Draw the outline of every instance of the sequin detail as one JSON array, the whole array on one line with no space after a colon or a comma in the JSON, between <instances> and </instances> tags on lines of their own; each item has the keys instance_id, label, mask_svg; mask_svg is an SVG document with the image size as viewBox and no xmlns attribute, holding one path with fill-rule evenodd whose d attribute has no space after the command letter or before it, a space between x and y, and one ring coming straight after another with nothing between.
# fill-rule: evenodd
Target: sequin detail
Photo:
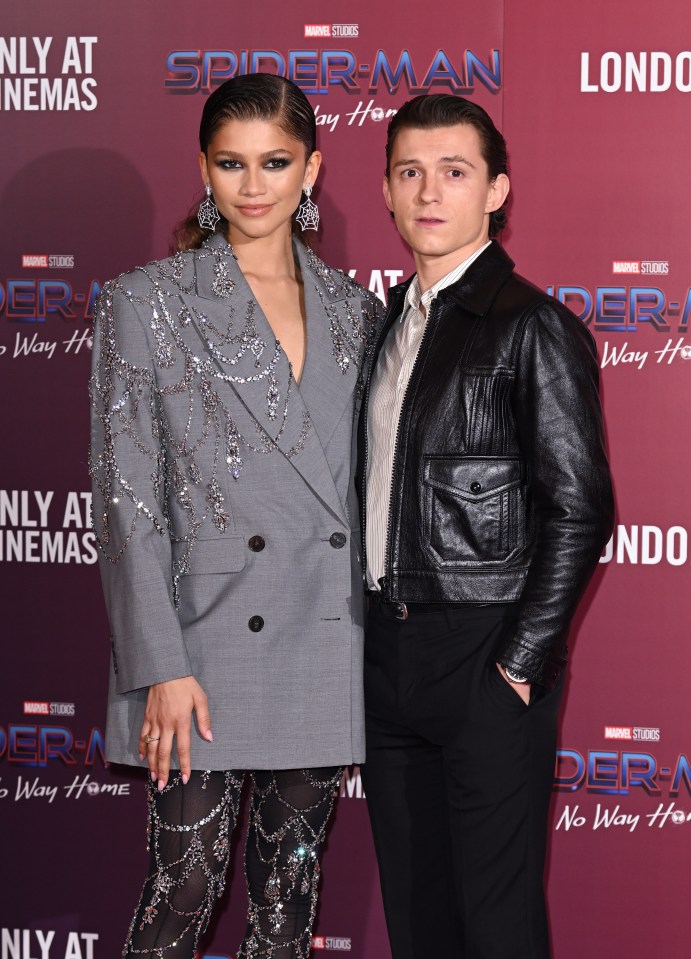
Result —
<instances>
[{"instance_id":1,"label":"sequin detail","mask_svg":"<svg viewBox=\"0 0 691 959\"><path fill-rule=\"evenodd\" d=\"M229 836L237 821L243 775L229 771L212 775L224 779L218 802L203 816L191 823L182 823L165 818L159 807L169 799L172 791L185 789L179 774L173 774L169 783L159 795L153 783L148 782L148 846L151 856L153 871L146 881L122 953L123 958L143 955L163 958L195 954L200 935L207 927L215 902L223 892L230 851ZM210 773L192 773L201 780L192 787L204 789ZM209 835L215 837L208 854ZM161 935L160 928L163 923L167 934ZM178 840L171 842L172 834L178 834Z\"/></svg>"},{"instance_id":2,"label":"sequin detail","mask_svg":"<svg viewBox=\"0 0 691 959\"><path fill-rule=\"evenodd\" d=\"M276 339L267 342L258 332L255 320L256 304L251 300L240 308L233 301L237 285L229 273L235 257L231 247L219 237L211 237L200 250L183 252L105 284L95 307L94 372L90 382L93 430L89 468L94 482L93 527L99 547L109 561L116 564L144 521L173 543L172 596L178 606L180 578L190 571L190 557L201 530L211 527L221 534L233 529L229 495L232 483L240 480L247 457L281 452L292 460L305 449L312 427L309 411L292 400L296 387L292 369ZM372 297L345 274L331 270L310 250L304 282L313 282L328 318L336 364L344 374L353 364L360 369L363 356L371 347L378 322ZM251 384L263 387L264 409L255 416L248 410L242 430L231 408L233 397L225 385L240 389ZM212 290L223 306L211 319L205 307L209 300L196 295L197 274L203 269L213 275ZM186 426L174 428L165 408L171 402L186 409ZM118 324L118 297L130 302L132 315L125 327ZM332 298L343 301L337 308Z\"/></svg>"},{"instance_id":3,"label":"sequin detail","mask_svg":"<svg viewBox=\"0 0 691 959\"><path fill-rule=\"evenodd\" d=\"M312 250L308 250L308 262L311 268L321 280L326 291L332 297L345 298L345 312L349 324L342 323L336 306L324 294L319 285L315 287L330 322L330 329L333 345L333 354L342 373L346 374L351 363L358 367L363 367L363 348L366 357L371 351L377 331L378 314L374 308L370 298L361 287L339 270L332 270L317 257ZM351 302L354 298L358 300L358 308Z\"/></svg>"},{"instance_id":4,"label":"sequin detail","mask_svg":"<svg viewBox=\"0 0 691 959\"><path fill-rule=\"evenodd\" d=\"M143 955L166 959L181 959L196 954L200 938L207 926L217 899L223 891L230 851L230 838L237 821L244 774L236 771L218 772L193 772L186 786L176 772L161 794L148 782L148 832L152 871L147 878L121 955L125 958ZM249 891L248 926L237 955L238 959L308 959L318 897L319 861L334 800L343 769L331 768L252 773L250 824L245 858ZM179 821L194 806L200 815L189 822ZM205 789L211 794L202 798Z\"/></svg>"},{"instance_id":5,"label":"sequin detail","mask_svg":"<svg viewBox=\"0 0 691 959\"><path fill-rule=\"evenodd\" d=\"M245 858L250 894L248 913L248 932L237 953L237 959L283 959L289 957L309 959L311 932L316 914L320 873L319 856L325 840L328 821L343 770L306 770L302 772L306 782L314 789L315 799L311 804L298 807L291 802L280 782L281 773L265 774L252 773L253 785L248 842ZM288 905L300 897L308 900L305 916L306 920L294 936L288 938L285 933ZM263 889L263 902L253 893L249 874L251 860L269 874ZM282 810L280 826L275 823L277 806ZM260 776L269 779L264 786L259 783ZM332 773L322 779L317 774Z\"/></svg>"}]
</instances>

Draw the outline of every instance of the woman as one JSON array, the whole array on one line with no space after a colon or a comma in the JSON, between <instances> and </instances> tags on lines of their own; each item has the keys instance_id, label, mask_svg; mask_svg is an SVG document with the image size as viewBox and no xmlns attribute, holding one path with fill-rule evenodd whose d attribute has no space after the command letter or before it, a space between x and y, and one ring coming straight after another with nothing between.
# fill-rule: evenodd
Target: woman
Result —
<instances>
[{"instance_id":1,"label":"woman","mask_svg":"<svg viewBox=\"0 0 691 959\"><path fill-rule=\"evenodd\" d=\"M102 577L112 633L112 663L107 734L109 761L149 766L150 870L126 943L124 956L192 957L223 885L244 773L252 778L251 817L246 857L249 904L248 929L238 956L307 957L316 904L320 848L343 765L364 759L361 681L362 619L356 507L350 495L351 424L363 353L374 332L378 307L369 294L293 238L294 220L315 228L318 216L310 194L320 167L314 113L302 91L284 78L259 73L228 80L206 100L200 128L200 166L206 193L195 230L188 223L188 249L105 284L98 304L94 346L92 456L94 524L102 550Z\"/></svg>"}]
</instances>

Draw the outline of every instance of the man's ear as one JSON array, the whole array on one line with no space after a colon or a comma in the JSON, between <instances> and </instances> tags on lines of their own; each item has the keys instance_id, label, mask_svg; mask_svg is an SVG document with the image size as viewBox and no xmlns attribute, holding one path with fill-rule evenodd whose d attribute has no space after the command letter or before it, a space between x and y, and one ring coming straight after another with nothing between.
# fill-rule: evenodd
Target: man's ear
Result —
<instances>
[{"instance_id":1,"label":"man's ear","mask_svg":"<svg viewBox=\"0 0 691 959\"><path fill-rule=\"evenodd\" d=\"M392 206L389 178L385 176L382 184L385 203L393 219L394 216L393 205Z\"/></svg>"},{"instance_id":2,"label":"man's ear","mask_svg":"<svg viewBox=\"0 0 691 959\"><path fill-rule=\"evenodd\" d=\"M509 194L510 188L510 182L508 176L502 173L497 175L490 183L487 202L485 209L485 213L490 213L500 209Z\"/></svg>"}]
</instances>

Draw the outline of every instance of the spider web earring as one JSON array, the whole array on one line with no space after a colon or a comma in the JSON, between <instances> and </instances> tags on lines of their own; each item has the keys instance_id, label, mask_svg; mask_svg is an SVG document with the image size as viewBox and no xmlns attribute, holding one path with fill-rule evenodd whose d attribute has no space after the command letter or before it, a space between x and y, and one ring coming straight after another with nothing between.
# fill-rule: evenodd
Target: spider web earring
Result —
<instances>
[{"instance_id":1,"label":"spider web earring","mask_svg":"<svg viewBox=\"0 0 691 959\"><path fill-rule=\"evenodd\" d=\"M296 216L296 220L299 224L303 232L307 230L318 230L320 217L318 207L310 198L312 191L312 184L307 184L303 190L306 199L299 206Z\"/></svg>"},{"instance_id":2,"label":"spider web earring","mask_svg":"<svg viewBox=\"0 0 691 959\"><path fill-rule=\"evenodd\" d=\"M218 209L212 198L212 192L209 182L205 186L205 191L206 195L198 210L197 217L200 227L207 230L213 231L220 219Z\"/></svg>"}]
</instances>

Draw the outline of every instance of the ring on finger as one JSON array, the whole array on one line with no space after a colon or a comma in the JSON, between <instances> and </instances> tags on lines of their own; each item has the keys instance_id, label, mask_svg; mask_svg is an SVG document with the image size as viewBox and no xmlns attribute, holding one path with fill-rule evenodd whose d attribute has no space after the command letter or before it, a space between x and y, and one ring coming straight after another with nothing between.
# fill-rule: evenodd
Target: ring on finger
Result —
<instances>
[{"instance_id":1,"label":"ring on finger","mask_svg":"<svg viewBox=\"0 0 691 959\"><path fill-rule=\"evenodd\" d=\"M156 737L148 735L144 737L145 742L148 744L155 742L160 740L160 737Z\"/></svg>"}]
</instances>

